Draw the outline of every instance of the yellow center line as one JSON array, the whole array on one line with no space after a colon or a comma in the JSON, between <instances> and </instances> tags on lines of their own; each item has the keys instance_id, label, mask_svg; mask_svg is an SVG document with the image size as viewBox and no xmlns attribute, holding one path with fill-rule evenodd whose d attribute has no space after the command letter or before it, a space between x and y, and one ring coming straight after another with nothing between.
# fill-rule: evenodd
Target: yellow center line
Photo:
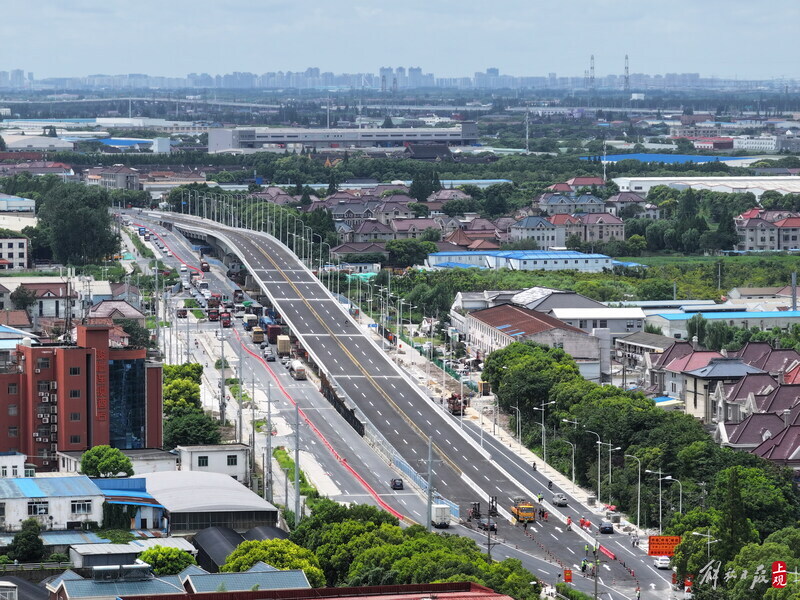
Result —
<instances>
[{"instance_id":1,"label":"yellow center line","mask_svg":"<svg viewBox=\"0 0 800 600\"><path fill-rule=\"evenodd\" d=\"M378 385L374 378L368 373L342 342L315 310L292 281L287 277L285 273L269 255L257 244L253 242L256 247L281 275L290 286L294 289L298 296L337 343L345 353L372 384L376 389L423 439L428 438L412 419L398 406L384 389ZM447 464L453 469L459 477L462 473L460 468L443 452L436 443L433 443L433 447Z\"/></svg>"}]
</instances>

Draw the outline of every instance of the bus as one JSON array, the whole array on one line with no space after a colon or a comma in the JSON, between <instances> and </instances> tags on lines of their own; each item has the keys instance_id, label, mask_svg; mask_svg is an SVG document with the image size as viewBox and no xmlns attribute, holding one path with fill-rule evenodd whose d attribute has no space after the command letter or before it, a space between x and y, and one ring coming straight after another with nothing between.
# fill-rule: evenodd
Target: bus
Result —
<instances>
[{"instance_id":1,"label":"bus","mask_svg":"<svg viewBox=\"0 0 800 600\"><path fill-rule=\"evenodd\" d=\"M259 327L253 327L251 332L252 342L256 344L261 344L264 340L264 330Z\"/></svg>"}]
</instances>

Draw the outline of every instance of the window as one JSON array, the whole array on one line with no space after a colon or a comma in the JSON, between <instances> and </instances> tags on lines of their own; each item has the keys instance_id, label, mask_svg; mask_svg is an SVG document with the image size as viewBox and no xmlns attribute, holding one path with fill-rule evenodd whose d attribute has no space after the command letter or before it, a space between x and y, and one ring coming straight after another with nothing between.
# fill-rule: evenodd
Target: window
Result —
<instances>
[{"instance_id":1,"label":"window","mask_svg":"<svg viewBox=\"0 0 800 600\"><path fill-rule=\"evenodd\" d=\"M5 478L6 476L7 478L7 468L6 466L2 466L0 469L0 475Z\"/></svg>"},{"instance_id":2,"label":"window","mask_svg":"<svg viewBox=\"0 0 800 600\"><path fill-rule=\"evenodd\" d=\"M81 436L79 435L71 435L70 438L70 443L73 444L77 444L81 443Z\"/></svg>"},{"instance_id":3,"label":"window","mask_svg":"<svg viewBox=\"0 0 800 600\"><path fill-rule=\"evenodd\" d=\"M81 369L80 371L80 367L70 367L69 370L69 375L80 375Z\"/></svg>"},{"instance_id":4,"label":"window","mask_svg":"<svg viewBox=\"0 0 800 600\"><path fill-rule=\"evenodd\" d=\"M92 501L87 499L88 500L75 500L71 501L71 513L75 515L87 514L91 514L92 508Z\"/></svg>"},{"instance_id":5,"label":"window","mask_svg":"<svg viewBox=\"0 0 800 600\"><path fill-rule=\"evenodd\" d=\"M227 465L230 466L237 466L238 461L238 457L235 455L227 455Z\"/></svg>"},{"instance_id":6,"label":"window","mask_svg":"<svg viewBox=\"0 0 800 600\"><path fill-rule=\"evenodd\" d=\"M69 393L69 398L80 398L81 396L81 390L79 389L71 389Z\"/></svg>"},{"instance_id":7,"label":"window","mask_svg":"<svg viewBox=\"0 0 800 600\"><path fill-rule=\"evenodd\" d=\"M9 383L7 387L7 393L10 395L14 395L18 394L18 384L16 383Z\"/></svg>"},{"instance_id":8,"label":"window","mask_svg":"<svg viewBox=\"0 0 800 600\"><path fill-rule=\"evenodd\" d=\"M28 516L45 515L49 515L49 501L36 500L34 501L28 501Z\"/></svg>"},{"instance_id":9,"label":"window","mask_svg":"<svg viewBox=\"0 0 800 600\"><path fill-rule=\"evenodd\" d=\"M19 431L17 426L9 426L8 429L8 437L18 437L18 435Z\"/></svg>"},{"instance_id":10,"label":"window","mask_svg":"<svg viewBox=\"0 0 800 600\"><path fill-rule=\"evenodd\" d=\"M36 368L41 369L49 369L50 367L50 359L48 358L39 358L36 362Z\"/></svg>"},{"instance_id":11,"label":"window","mask_svg":"<svg viewBox=\"0 0 800 600\"><path fill-rule=\"evenodd\" d=\"M12 404L8 405L8 415L10 416L14 416L18 415L18 406L15 404Z\"/></svg>"},{"instance_id":12,"label":"window","mask_svg":"<svg viewBox=\"0 0 800 600\"><path fill-rule=\"evenodd\" d=\"M80 421L81 419L81 413L77 412L71 412L70 415L69 419L74 422L76 421Z\"/></svg>"},{"instance_id":13,"label":"window","mask_svg":"<svg viewBox=\"0 0 800 600\"><path fill-rule=\"evenodd\" d=\"M208 456L198 456L198 460L197 465L199 467L208 467Z\"/></svg>"},{"instance_id":14,"label":"window","mask_svg":"<svg viewBox=\"0 0 800 600\"><path fill-rule=\"evenodd\" d=\"M13 477L17 477L18 475L18 468L16 465L12 465L12 475Z\"/></svg>"}]
</instances>

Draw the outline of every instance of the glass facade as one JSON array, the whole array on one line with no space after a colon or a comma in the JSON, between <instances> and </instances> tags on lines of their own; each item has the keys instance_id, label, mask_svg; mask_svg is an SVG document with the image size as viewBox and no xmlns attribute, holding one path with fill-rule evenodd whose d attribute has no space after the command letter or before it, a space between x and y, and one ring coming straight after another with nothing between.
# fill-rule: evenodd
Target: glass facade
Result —
<instances>
[{"instance_id":1,"label":"glass facade","mask_svg":"<svg viewBox=\"0 0 800 600\"><path fill-rule=\"evenodd\" d=\"M146 415L146 396L145 359L134 359L130 360L109 360L109 382L110 446L121 449L137 449L145 447Z\"/></svg>"}]
</instances>

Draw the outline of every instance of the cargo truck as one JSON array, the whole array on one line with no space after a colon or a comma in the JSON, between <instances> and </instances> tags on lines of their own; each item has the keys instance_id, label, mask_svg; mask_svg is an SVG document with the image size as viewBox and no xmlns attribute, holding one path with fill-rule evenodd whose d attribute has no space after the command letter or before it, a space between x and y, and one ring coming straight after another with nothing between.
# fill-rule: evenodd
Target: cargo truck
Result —
<instances>
[{"instance_id":1,"label":"cargo truck","mask_svg":"<svg viewBox=\"0 0 800 600\"><path fill-rule=\"evenodd\" d=\"M436 528L449 528L451 516L450 507L445 504L433 504L432 509L432 520L431 525Z\"/></svg>"},{"instance_id":2,"label":"cargo truck","mask_svg":"<svg viewBox=\"0 0 800 600\"><path fill-rule=\"evenodd\" d=\"M220 317L220 312L218 308L208 308L207 312L208 320L211 321L219 321Z\"/></svg>"},{"instance_id":3,"label":"cargo truck","mask_svg":"<svg viewBox=\"0 0 800 600\"><path fill-rule=\"evenodd\" d=\"M251 336L252 342L256 344L261 344L264 340L264 334L263 330L259 327L252 327Z\"/></svg>"},{"instance_id":4,"label":"cargo truck","mask_svg":"<svg viewBox=\"0 0 800 600\"><path fill-rule=\"evenodd\" d=\"M210 266L208 262L204 260L200 262L200 265L201 271L205 272L209 272L210 270Z\"/></svg>"},{"instance_id":5,"label":"cargo truck","mask_svg":"<svg viewBox=\"0 0 800 600\"><path fill-rule=\"evenodd\" d=\"M278 356L288 356L291 351L291 344L290 339L288 335L277 335L277 352Z\"/></svg>"},{"instance_id":6,"label":"cargo truck","mask_svg":"<svg viewBox=\"0 0 800 600\"><path fill-rule=\"evenodd\" d=\"M176 317L179 318L187 318L187 314L188 312L186 308L177 308L176 311Z\"/></svg>"},{"instance_id":7,"label":"cargo truck","mask_svg":"<svg viewBox=\"0 0 800 600\"><path fill-rule=\"evenodd\" d=\"M231 314L228 312L223 312L221 313L220 314L220 318L221 326L224 328L230 328L231 326Z\"/></svg>"},{"instance_id":8,"label":"cargo truck","mask_svg":"<svg viewBox=\"0 0 800 600\"><path fill-rule=\"evenodd\" d=\"M289 367L289 372L292 377L296 380L304 380L308 377L306 377L305 365L299 360L295 359L290 362Z\"/></svg>"},{"instance_id":9,"label":"cargo truck","mask_svg":"<svg viewBox=\"0 0 800 600\"><path fill-rule=\"evenodd\" d=\"M536 508L532 503L523 498L515 498L513 504L510 509L513 517L519 522L535 522Z\"/></svg>"},{"instance_id":10,"label":"cargo truck","mask_svg":"<svg viewBox=\"0 0 800 600\"><path fill-rule=\"evenodd\" d=\"M218 308L221 306L221 294L217 293L211 293L211 294L207 301L207 307Z\"/></svg>"},{"instance_id":11,"label":"cargo truck","mask_svg":"<svg viewBox=\"0 0 800 600\"><path fill-rule=\"evenodd\" d=\"M243 326L246 331L250 331L253 327L257 325L258 321L258 316L250 314L245 314L243 317Z\"/></svg>"},{"instance_id":12,"label":"cargo truck","mask_svg":"<svg viewBox=\"0 0 800 600\"><path fill-rule=\"evenodd\" d=\"M267 336L269 344L277 344L277 340L278 336L282 334L282 326L274 324L267 326Z\"/></svg>"}]
</instances>

